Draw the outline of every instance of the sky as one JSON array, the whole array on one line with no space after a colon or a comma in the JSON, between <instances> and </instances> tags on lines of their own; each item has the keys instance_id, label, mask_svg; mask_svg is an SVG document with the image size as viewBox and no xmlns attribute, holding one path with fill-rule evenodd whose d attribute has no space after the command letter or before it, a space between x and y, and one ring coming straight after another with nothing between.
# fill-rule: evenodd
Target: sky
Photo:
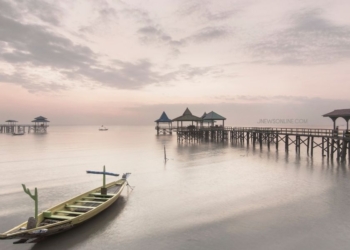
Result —
<instances>
[{"instance_id":1,"label":"sky","mask_svg":"<svg viewBox=\"0 0 350 250\"><path fill-rule=\"evenodd\" d=\"M180 116L188 106L194 115L200 116L205 112L214 111L227 118L226 124L234 126L257 126L265 119L304 121L302 126L332 126L331 120L321 116L335 109L350 109L350 1L342 0L256 0L229 1L223 0L131 0L127 1L109 0L52 1L38 0L0 0L0 124L11 118L26 124L39 115L46 116L52 125L153 125L164 110L171 119ZM277 126L286 125L273 123Z\"/></svg>"}]
</instances>

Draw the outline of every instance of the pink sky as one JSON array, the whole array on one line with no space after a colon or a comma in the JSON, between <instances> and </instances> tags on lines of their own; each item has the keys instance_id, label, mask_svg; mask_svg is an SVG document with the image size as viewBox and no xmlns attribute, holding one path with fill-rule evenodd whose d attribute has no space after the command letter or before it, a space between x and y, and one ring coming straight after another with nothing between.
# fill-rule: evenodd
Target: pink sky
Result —
<instances>
[{"instance_id":1,"label":"pink sky","mask_svg":"<svg viewBox=\"0 0 350 250\"><path fill-rule=\"evenodd\" d=\"M350 108L349 92L350 18L346 10L350 9L350 1L205 1L201 0L191 1L37 1L23 2L0 0L0 120L15 119L25 124L36 116L43 115L54 124L70 124L151 125L165 110L171 118L179 117L188 106L194 114L199 116L212 110L228 118L227 124L257 126L258 119L307 119L310 126L331 125L331 121L320 116L335 109Z\"/></svg>"}]
</instances>

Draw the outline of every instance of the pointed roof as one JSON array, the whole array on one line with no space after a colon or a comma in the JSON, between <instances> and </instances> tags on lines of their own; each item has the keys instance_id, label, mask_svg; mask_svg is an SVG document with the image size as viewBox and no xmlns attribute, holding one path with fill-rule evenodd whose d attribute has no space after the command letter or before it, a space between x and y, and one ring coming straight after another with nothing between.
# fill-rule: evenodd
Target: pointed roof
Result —
<instances>
[{"instance_id":1,"label":"pointed roof","mask_svg":"<svg viewBox=\"0 0 350 250\"><path fill-rule=\"evenodd\" d=\"M15 120L7 120L6 122L14 123L18 121Z\"/></svg>"},{"instance_id":2,"label":"pointed roof","mask_svg":"<svg viewBox=\"0 0 350 250\"><path fill-rule=\"evenodd\" d=\"M41 116L34 118L35 119L31 122L50 122L46 119L48 118L42 117L44 116Z\"/></svg>"},{"instance_id":3,"label":"pointed roof","mask_svg":"<svg viewBox=\"0 0 350 250\"><path fill-rule=\"evenodd\" d=\"M40 116L33 119L38 120L46 120L48 118L42 117L44 116Z\"/></svg>"},{"instance_id":4,"label":"pointed roof","mask_svg":"<svg viewBox=\"0 0 350 250\"><path fill-rule=\"evenodd\" d=\"M207 114L205 111L204 114L200 117L203 119Z\"/></svg>"},{"instance_id":5,"label":"pointed roof","mask_svg":"<svg viewBox=\"0 0 350 250\"><path fill-rule=\"evenodd\" d=\"M159 119L154 122L172 122L172 120L168 118L167 114L163 111L163 112Z\"/></svg>"},{"instance_id":6,"label":"pointed roof","mask_svg":"<svg viewBox=\"0 0 350 250\"><path fill-rule=\"evenodd\" d=\"M171 121L202 121L202 118L192 115L192 114L188 108L186 108L186 109L182 116L176 118Z\"/></svg>"},{"instance_id":7,"label":"pointed roof","mask_svg":"<svg viewBox=\"0 0 350 250\"><path fill-rule=\"evenodd\" d=\"M226 120L226 118L212 111L208 113L203 119L204 120Z\"/></svg>"},{"instance_id":8,"label":"pointed roof","mask_svg":"<svg viewBox=\"0 0 350 250\"><path fill-rule=\"evenodd\" d=\"M335 110L331 112L324 115L322 116L325 117L334 117L332 118L339 117L350 117L350 109L338 109L340 110Z\"/></svg>"}]
</instances>

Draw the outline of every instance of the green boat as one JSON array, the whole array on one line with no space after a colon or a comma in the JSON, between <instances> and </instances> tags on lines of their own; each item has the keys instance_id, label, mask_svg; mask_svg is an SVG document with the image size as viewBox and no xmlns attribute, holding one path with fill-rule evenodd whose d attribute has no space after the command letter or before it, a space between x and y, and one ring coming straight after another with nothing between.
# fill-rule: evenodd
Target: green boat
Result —
<instances>
[{"instance_id":1,"label":"green boat","mask_svg":"<svg viewBox=\"0 0 350 250\"><path fill-rule=\"evenodd\" d=\"M35 217L30 217L27 222L23 223L4 233L0 234L0 239L20 239L13 244L26 243L33 243L45 237L66 231L84 222L100 213L114 203L119 197L125 186L128 185L127 179L130 173L123 174L122 178L106 185L105 180L105 175L120 176L117 174L106 172L104 167L104 172L91 171L87 171L87 173L96 174L103 174L103 185L99 187L63 202L38 214L38 199L37 190L35 187L35 194L32 195L29 190L22 184L24 190L35 202Z\"/></svg>"}]
</instances>

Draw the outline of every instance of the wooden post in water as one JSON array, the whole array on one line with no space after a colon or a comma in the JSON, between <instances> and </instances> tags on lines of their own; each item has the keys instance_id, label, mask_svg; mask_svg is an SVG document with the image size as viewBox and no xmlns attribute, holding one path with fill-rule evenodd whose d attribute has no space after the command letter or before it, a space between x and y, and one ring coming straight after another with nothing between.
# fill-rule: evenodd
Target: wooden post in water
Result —
<instances>
[{"instance_id":1,"label":"wooden post in water","mask_svg":"<svg viewBox=\"0 0 350 250\"><path fill-rule=\"evenodd\" d=\"M260 148L262 148L262 133L259 133L259 140Z\"/></svg>"},{"instance_id":2,"label":"wooden post in water","mask_svg":"<svg viewBox=\"0 0 350 250\"><path fill-rule=\"evenodd\" d=\"M322 137L322 156L321 154L322 157L325 156L324 151L325 151L324 144L324 137Z\"/></svg>"},{"instance_id":3,"label":"wooden post in water","mask_svg":"<svg viewBox=\"0 0 350 250\"><path fill-rule=\"evenodd\" d=\"M311 156L313 156L314 142L314 138L315 137L311 136Z\"/></svg>"},{"instance_id":4,"label":"wooden post in water","mask_svg":"<svg viewBox=\"0 0 350 250\"><path fill-rule=\"evenodd\" d=\"M279 138L279 136L277 132L276 134L276 150L278 150Z\"/></svg>"},{"instance_id":5,"label":"wooden post in water","mask_svg":"<svg viewBox=\"0 0 350 250\"><path fill-rule=\"evenodd\" d=\"M164 161L166 162L167 161L166 154L166 148L164 144Z\"/></svg>"},{"instance_id":6,"label":"wooden post in water","mask_svg":"<svg viewBox=\"0 0 350 250\"><path fill-rule=\"evenodd\" d=\"M343 141L343 142L341 154L341 161L344 162L345 162L346 159L347 147L348 142L344 140Z\"/></svg>"},{"instance_id":7,"label":"wooden post in water","mask_svg":"<svg viewBox=\"0 0 350 250\"><path fill-rule=\"evenodd\" d=\"M331 159L333 159L334 151L334 140L332 137L331 144Z\"/></svg>"},{"instance_id":8,"label":"wooden post in water","mask_svg":"<svg viewBox=\"0 0 350 250\"><path fill-rule=\"evenodd\" d=\"M295 151L297 154L298 150L298 137L296 134L295 139Z\"/></svg>"},{"instance_id":9,"label":"wooden post in water","mask_svg":"<svg viewBox=\"0 0 350 250\"><path fill-rule=\"evenodd\" d=\"M341 140L337 139L337 160L339 160L340 156L340 147L341 149L340 141Z\"/></svg>"},{"instance_id":10,"label":"wooden post in water","mask_svg":"<svg viewBox=\"0 0 350 250\"><path fill-rule=\"evenodd\" d=\"M329 148L330 150L329 143L329 137L327 137L327 160L329 157Z\"/></svg>"}]
</instances>

